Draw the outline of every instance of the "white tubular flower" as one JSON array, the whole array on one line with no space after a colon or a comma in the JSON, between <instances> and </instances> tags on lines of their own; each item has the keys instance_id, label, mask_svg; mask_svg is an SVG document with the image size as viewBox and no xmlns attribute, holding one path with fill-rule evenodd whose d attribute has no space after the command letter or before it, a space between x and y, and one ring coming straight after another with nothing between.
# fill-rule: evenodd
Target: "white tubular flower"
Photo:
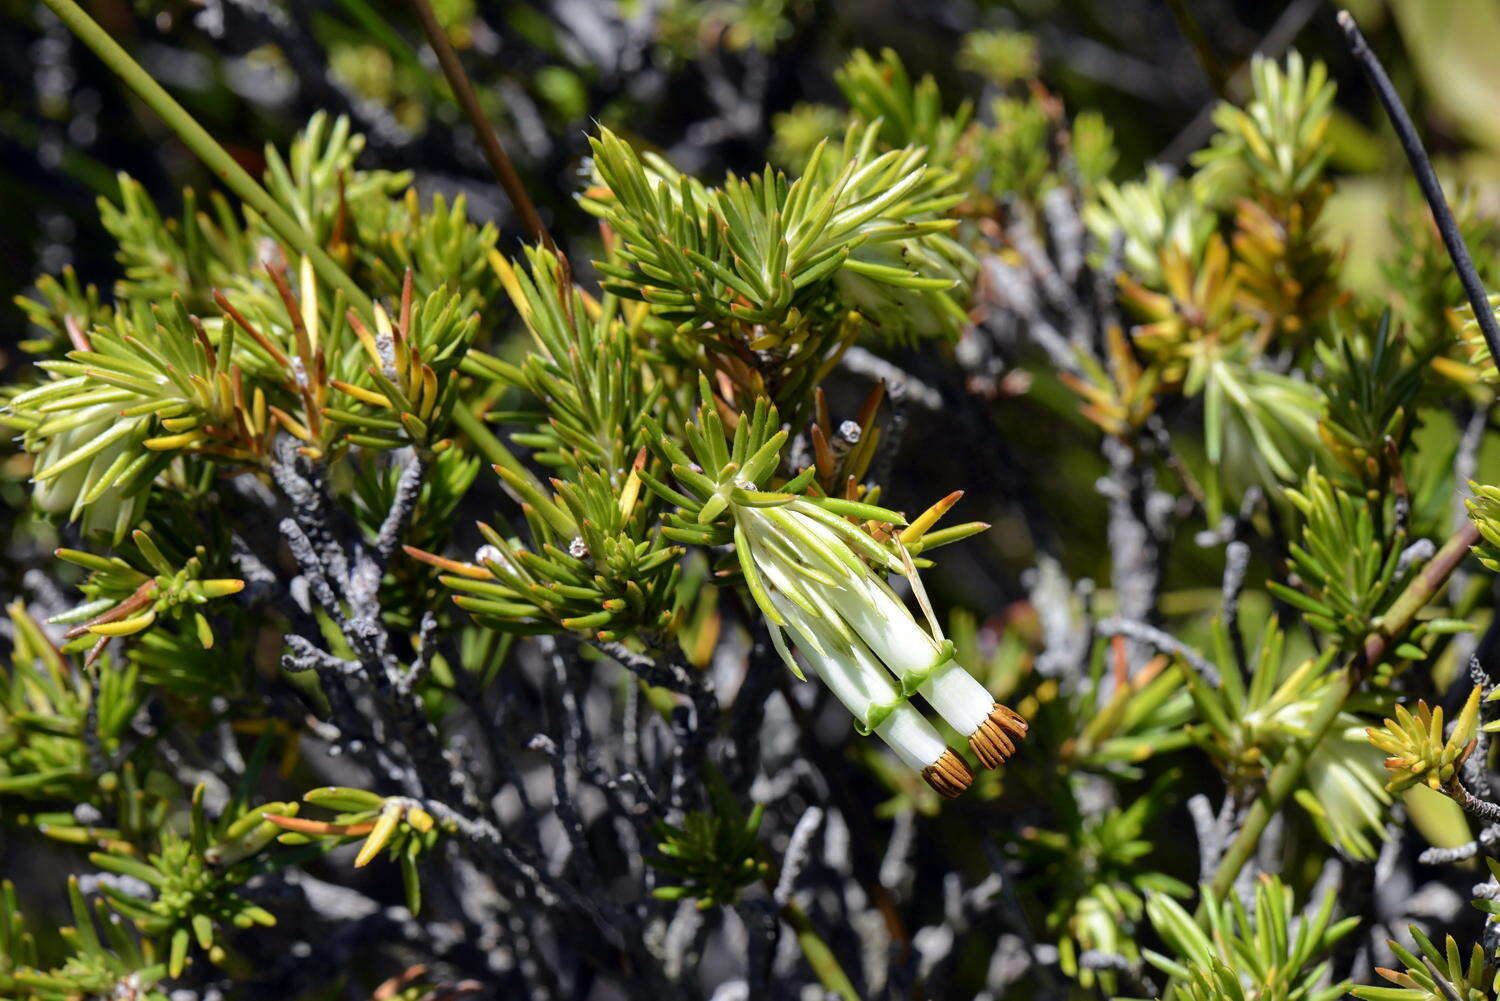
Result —
<instances>
[{"instance_id":1,"label":"white tubular flower","mask_svg":"<svg viewBox=\"0 0 1500 1001\"><path fill-rule=\"evenodd\" d=\"M993 700L988 691L953 659L953 647L933 625L931 633L922 627L879 575L879 570L907 574L922 595L913 569L860 528L807 499L798 498L767 506L733 504L736 543L752 594L766 615L785 658L792 662L779 630L788 628L806 659L862 724L884 738L939 791L953 796L969 783L968 769L910 704L910 696L919 692L950 725L968 737L971 748L986 767L996 767L1014 752L1014 741L1025 735L1026 724L1018 715Z\"/></svg>"},{"instance_id":2,"label":"white tubular flower","mask_svg":"<svg viewBox=\"0 0 1500 1001\"><path fill-rule=\"evenodd\" d=\"M881 659L906 684L916 680L919 693L948 724L967 737L971 749L986 768L996 768L1015 752L1015 742L1024 737L1029 727L1019 715L993 699L989 691L953 659L953 645L924 629L884 581L870 575L839 589L827 589L826 598Z\"/></svg>"},{"instance_id":3,"label":"white tubular flower","mask_svg":"<svg viewBox=\"0 0 1500 1001\"><path fill-rule=\"evenodd\" d=\"M771 599L785 620L808 664L857 720L859 729L874 733L886 742L907 766L919 772L932 788L950 798L961 794L972 781L972 774L962 759L946 745L933 726L908 702L901 700L887 672L858 638L837 635L827 622L802 610L781 594L774 594ZM773 636L780 647L783 642L779 626L772 624ZM878 718L883 707L892 707L882 718Z\"/></svg>"},{"instance_id":4,"label":"white tubular flower","mask_svg":"<svg viewBox=\"0 0 1500 1001\"><path fill-rule=\"evenodd\" d=\"M750 594L766 618L776 647L791 669L802 676L785 638L788 631L806 660L855 717L859 731L879 735L937 791L951 798L972 782L972 772L909 700L919 693L952 726L966 736L978 759L990 768L1002 764L1028 730L1023 719L999 703L954 660L954 645L943 637L912 562L912 552L975 533L986 527L978 522L928 534L961 493L950 494L909 523L899 513L848 498L799 496L815 478L813 466L772 490L766 490L790 433L780 428L775 408L762 398L750 414L740 414L729 436L706 378L699 385L704 400L696 422L685 427L686 449L653 424L655 442L680 490L639 468L641 482L678 508L663 530L668 539L688 544L719 545L731 540ZM899 573L909 578L931 628L923 628L884 581L884 573ZM902 527L902 534L889 541L878 539L860 522Z\"/></svg>"}]
</instances>

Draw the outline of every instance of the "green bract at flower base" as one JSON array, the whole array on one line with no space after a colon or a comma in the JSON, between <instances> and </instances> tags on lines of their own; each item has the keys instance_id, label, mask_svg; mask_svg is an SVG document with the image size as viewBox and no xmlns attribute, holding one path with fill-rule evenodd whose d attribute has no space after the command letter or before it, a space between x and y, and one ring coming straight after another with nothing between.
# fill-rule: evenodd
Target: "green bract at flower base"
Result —
<instances>
[{"instance_id":1,"label":"green bract at flower base","mask_svg":"<svg viewBox=\"0 0 1500 1001\"><path fill-rule=\"evenodd\" d=\"M668 521L667 535L685 542L710 545L729 535L749 592L766 619L774 643L791 670L803 676L786 641L788 633L808 664L852 714L861 734L876 733L938 792L949 797L959 795L973 781L969 768L910 701L918 693L959 733L986 767L999 767L1026 733L1026 721L998 702L954 658L954 649L933 617L907 544L919 550L933 541L924 533L942 510L919 518L910 537L892 533L907 522L899 513L857 501L799 495L812 481L811 467L774 492L762 489L776 471L788 432L778 428L777 410L762 400L752 415L739 415L731 442L714 407L706 403L684 433L693 457L657 429L656 447L669 461L680 492L643 473L647 485L680 508ZM883 572L905 575L927 614L929 628L923 628L885 582ZM960 526L972 533L983 526Z\"/></svg>"}]
</instances>

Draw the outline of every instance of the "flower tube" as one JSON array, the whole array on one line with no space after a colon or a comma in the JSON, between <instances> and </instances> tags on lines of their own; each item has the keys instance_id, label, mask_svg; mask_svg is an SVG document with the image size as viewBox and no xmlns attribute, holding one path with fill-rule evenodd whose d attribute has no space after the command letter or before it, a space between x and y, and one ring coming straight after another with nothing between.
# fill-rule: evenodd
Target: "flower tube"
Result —
<instances>
[{"instance_id":1,"label":"flower tube","mask_svg":"<svg viewBox=\"0 0 1500 1001\"><path fill-rule=\"evenodd\" d=\"M979 761L992 768L1006 760L1028 728L1021 717L993 700L985 688L955 661L953 644L944 638L927 601L911 556L934 543L928 531L960 495L954 492L909 523L899 513L851 498L804 495L816 475L812 466L773 489L767 489L789 436L769 402L759 399L752 413L739 415L731 436L721 420L708 379L702 379L699 418L683 430L686 448L652 423L656 449L668 462L677 490L643 468L636 469L643 485L677 507L662 531L672 541L700 545L731 544L749 594L764 615L777 650L796 675L803 676L786 637L856 719L861 733L875 732L938 792L954 797L970 784L973 774L910 700L918 694L968 740ZM900 573L909 579L931 626L924 628L885 582L884 573ZM976 523L944 530L946 543L987 527Z\"/></svg>"},{"instance_id":2,"label":"flower tube","mask_svg":"<svg viewBox=\"0 0 1500 1001\"><path fill-rule=\"evenodd\" d=\"M1029 727L1017 713L993 699L989 691L953 659L951 643L933 638L917 621L885 582L869 576L844 589L830 589L825 596L863 640L867 642L884 663L905 683L917 681L917 690L949 725L967 737L971 749L985 767L996 768L1015 752L1015 743L1024 737Z\"/></svg>"},{"instance_id":3,"label":"flower tube","mask_svg":"<svg viewBox=\"0 0 1500 1001\"><path fill-rule=\"evenodd\" d=\"M784 596L776 593L771 599L785 621L806 661L839 701L852 713L861 729L878 735L907 766L919 772L930 786L949 799L962 793L972 782L972 774L963 759L946 745L933 726L906 700L901 699L887 672L858 638L840 636L828 622L808 614ZM779 648L784 641L779 626L770 624Z\"/></svg>"},{"instance_id":4,"label":"flower tube","mask_svg":"<svg viewBox=\"0 0 1500 1001\"><path fill-rule=\"evenodd\" d=\"M814 580L807 585L848 624L886 667L902 681L903 691L913 687L949 725L967 737L970 748L985 767L996 768L1015 752L1015 743L1024 737L1028 728L1023 718L999 702L954 659L951 644L923 628L885 582L856 556L846 564L852 572L834 585ZM808 513L809 501L789 503L776 517L801 521L794 531L829 548L848 548L843 540L851 537L835 528L828 515ZM907 574L908 569L882 549L884 568ZM920 588L920 581L912 574L913 586Z\"/></svg>"},{"instance_id":5,"label":"flower tube","mask_svg":"<svg viewBox=\"0 0 1500 1001\"><path fill-rule=\"evenodd\" d=\"M1027 728L1022 718L994 701L986 689L953 660L951 643L936 640L922 627L867 562L872 560L882 571L905 572L903 561L857 526L800 498L770 505L732 505L736 542L752 595L766 614L782 655L796 668L781 632L785 628L812 667L867 731L875 731L942 793L953 796L970 782L968 770L908 700L918 692L954 728L965 734L979 759L989 768L1003 763Z\"/></svg>"}]
</instances>

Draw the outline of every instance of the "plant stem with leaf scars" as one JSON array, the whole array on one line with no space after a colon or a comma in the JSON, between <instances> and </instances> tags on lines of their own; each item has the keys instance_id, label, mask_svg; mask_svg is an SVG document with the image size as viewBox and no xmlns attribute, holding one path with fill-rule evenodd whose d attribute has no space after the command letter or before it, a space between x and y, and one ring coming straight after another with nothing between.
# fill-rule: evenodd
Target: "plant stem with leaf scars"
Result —
<instances>
[{"instance_id":1,"label":"plant stem with leaf scars","mask_svg":"<svg viewBox=\"0 0 1500 1001\"><path fill-rule=\"evenodd\" d=\"M119 77L243 202L261 215L281 239L298 253L307 256L321 280L342 291L350 305L365 315L373 312L372 300L294 218L176 101L74 0L44 0L53 13Z\"/></svg>"},{"instance_id":2,"label":"plant stem with leaf scars","mask_svg":"<svg viewBox=\"0 0 1500 1001\"><path fill-rule=\"evenodd\" d=\"M1264 829L1296 787L1311 756L1367 673L1385 654L1392 641L1406 632L1418 614L1438 593L1478 538L1478 531L1470 521L1451 537L1411 582L1381 618L1379 627L1367 636L1361 649L1352 656L1306 722L1307 735L1295 743L1287 755L1273 768L1262 795L1252 805L1239 832L1221 860L1212 882L1213 895L1222 897L1229 892L1245 863L1254 853Z\"/></svg>"}]
</instances>

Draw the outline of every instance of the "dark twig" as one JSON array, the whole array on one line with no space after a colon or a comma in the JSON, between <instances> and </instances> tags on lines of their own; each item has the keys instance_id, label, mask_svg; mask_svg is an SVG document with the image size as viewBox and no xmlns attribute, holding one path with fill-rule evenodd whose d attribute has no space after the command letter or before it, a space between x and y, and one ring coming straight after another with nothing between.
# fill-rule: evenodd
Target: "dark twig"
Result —
<instances>
[{"instance_id":1,"label":"dark twig","mask_svg":"<svg viewBox=\"0 0 1500 1001\"><path fill-rule=\"evenodd\" d=\"M1476 839L1451 848L1428 848L1418 856L1418 862L1424 865L1437 865L1448 864L1472 858L1494 845L1500 838L1500 825L1491 825L1484 828Z\"/></svg>"},{"instance_id":2,"label":"dark twig","mask_svg":"<svg viewBox=\"0 0 1500 1001\"><path fill-rule=\"evenodd\" d=\"M812 839L823 820L823 810L813 805L805 811L795 826L783 857L781 872L774 889L773 898L778 906L784 906L790 901L798 879L807 860Z\"/></svg>"},{"instance_id":3,"label":"dark twig","mask_svg":"<svg viewBox=\"0 0 1500 1001\"><path fill-rule=\"evenodd\" d=\"M427 467L426 459L416 449L410 449L396 486L392 503L379 531L374 547L376 564L383 569L388 562L413 516Z\"/></svg>"},{"instance_id":4,"label":"dark twig","mask_svg":"<svg viewBox=\"0 0 1500 1001\"><path fill-rule=\"evenodd\" d=\"M1219 822L1223 813L1216 815L1206 795L1198 794L1188 800L1187 805L1199 843L1200 865L1200 881L1205 882L1211 878L1225 847L1225 831ZM1226 805L1230 802L1226 796Z\"/></svg>"},{"instance_id":5,"label":"dark twig","mask_svg":"<svg viewBox=\"0 0 1500 1001\"><path fill-rule=\"evenodd\" d=\"M1463 1001L1463 997L1458 992L1449 979L1447 974L1440 970L1429 957L1423 954L1421 958L1431 977L1447 1001Z\"/></svg>"},{"instance_id":6,"label":"dark twig","mask_svg":"<svg viewBox=\"0 0 1500 1001\"><path fill-rule=\"evenodd\" d=\"M1222 579L1221 598L1222 620L1230 639L1237 666L1242 673L1248 673L1249 668L1244 639L1239 623L1239 603L1249 565L1250 551L1247 544L1239 540L1229 542L1225 549L1225 566Z\"/></svg>"},{"instance_id":7,"label":"dark twig","mask_svg":"<svg viewBox=\"0 0 1500 1001\"><path fill-rule=\"evenodd\" d=\"M1493 357L1500 359L1500 330L1488 301L1488 297L1426 151L1408 114L1383 66L1368 45L1352 15L1346 10L1340 10L1337 18L1352 53L1371 82L1390 120L1430 209L1444 244L1461 281L1477 322Z\"/></svg>"},{"instance_id":8,"label":"dark twig","mask_svg":"<svg viewBox=\"0 0 1500 1001\"><path fill-rule=\"evenodd\" d=\"M1475 796L1459 781L1454 781L1449 787L1450 795L1462 806L1465 811L1489 824L1500 823L1500 805L1488 801Z\"/></svg>"},{"instance_id":9,"label":"dark twig","mask_svg":"<svg viewBox=\"0 0 1500 1001\"><path fill-rule=\"evenodd\" d=\"M1214 893L1221 896L1228 892L1260 841L1262 834L1300 779L1311 756L1329 730L1350 695L1359 688L1367 673L1384 657L1389 647L1408 630L1418 614L1446 585L1449 575L1463 560L1480 535L1471 522L1461 528L1413 578L1383 616L1381 628L1369 634L1313 710L1305 724L1307 736L1299 740L1285 757L1273 768L1267 780L1265 791L1250 807L1235 838L1222 859L1212 884Z\"/></svg>"},{"instance_id":10,"label":"dark twig","mask_svg":"<svg viewBox=\"0 0 1500 1001\"><path fill-rule=\"evenodd\" d=\"M1464 762L1463 779L1475 788L1481 796L1490 796L1492 791L1487 766L1489 734L1484 726L1492 721L1494 714L1492 703L1483 700L1480 705L1480 725L1476 731L1474 748ZM1480 687L1486 696L1493 691L1492 679L1477 653L1470 657L1468 667L1469 678L1472 684Z\"/></svg>"}]
</instances>

